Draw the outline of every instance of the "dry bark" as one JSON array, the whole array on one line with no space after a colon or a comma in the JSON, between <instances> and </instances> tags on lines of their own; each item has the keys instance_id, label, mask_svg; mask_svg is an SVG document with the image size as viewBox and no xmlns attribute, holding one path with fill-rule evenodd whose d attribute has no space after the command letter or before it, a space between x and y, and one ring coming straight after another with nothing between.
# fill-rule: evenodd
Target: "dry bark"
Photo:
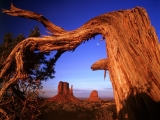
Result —
<instances>
[{"instance_id":1,"label":"dry bark","mask_svg":"<svg viewBox=\"0 0 160 120\"><path fill-rule=\"evenodd\" d=\"M63 51L68 51L73 50L82 43L98 34L102 34L105 39L106 43L107 55L108 56L107 60L103 60L99 61L92 66L93 70L104 69L105 71L108 70L113 87L119 120L129 119L134 120L146 119L147 120L153 120L160 119L160 116L158 112L160 109L160 68L160 54L158 40L154 27L151 24L149 18L145 9L140 7L136 7L131 10L126 10L116 11L109 13L101 15L92 19L86 23L81 27L75 30L71 31L67 31L53 24L43 16L35 13L17 8L12 5L10 10L4 10L2 11L12 16L18 16L33 19L39 21L51 31L54 35L38 38L28 38L22 42L17 45L4 63L4 67L0 73L0 77L4 77L6 72L14 60L17 61L17 72L16 70L17 76L15 77L23 79L27 77L27 75L24 68L25 64L23 60L26 55L23 54L27 47L31 50L38 49L43 52L52 50Z\"/></svg>"},{"instance_id":2,"label":"dry bark","mask_svg":"<svg viewBox=\"0 0 160 120\"><path fill-rule=\"evenodd\" d=\"M9 117L4 109L0 108L0 113L4 114L3 115L2 117L1 115L1 119L9 120Z\"/></svg>"}]
</instances>

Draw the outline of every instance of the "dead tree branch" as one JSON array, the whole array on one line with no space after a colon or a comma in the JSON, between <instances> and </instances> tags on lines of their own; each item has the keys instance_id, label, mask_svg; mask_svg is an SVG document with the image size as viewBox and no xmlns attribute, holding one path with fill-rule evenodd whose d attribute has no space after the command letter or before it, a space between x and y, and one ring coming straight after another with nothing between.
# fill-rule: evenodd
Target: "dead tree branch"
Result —
<instances>
[{"instance_id":1,"label":"dead tree branch","mask_svg":"<svg viewBox=\"0 0 160 120\"><path fill-rule=\"evenodd\" d=\"M17 16L26 18L35 20L42 23L45 27L53 33L56 34L60 34L66 32L65 30L60 27L59 27L55 25L43 16L39 14L35 13L31 11L22 10L22 9L15 7L12 3L10 9L11 10L1 9L3 10L2 12L12 16Z\"/></svg>"},{"instance_id":2,"label":"dead tree branch","mask_svg":"<svg viewBox=\"0 0 160 120\"><path fill-rule=\"evenodd\" d=\"M0 95L3 95L3 91L5 91L8 86L18 79L22 79L22 80L27 78L27 73L25 70L25 54L28 50L30 51L39 50L42 52L47 52L52 50L62 52L68 51L72 51L78 47L82 43L97 35L98 34L102 34L107 44L106 46L108 58L99 61L92 65L92 69L95 70L104 69L105 71L109 69L110 77L113 87L117 110L119 120L129 119L133 120L150 118L152 120L156 118L160 118L160 116L158 112L160 109L159 103L160 99L160 81L159 83L160 75L160 61L160 53L158 39L154 28L151 24L149 18L145 9L140 7L136 7L131 10L125 10L117 11L101 15L92 19L86 23L81 27L75 30L71 31L66 31L59 27L53 24L41 15L30 11L22 10L11 5L11 10L3 10L3 12L8 14L12 16L18 16L33 19L41 22L45 26L52 32L54 33L53 36L47 36L39 38L28 38L23 41L16 46L3 64L3 68L0 73L0 77L4 77L7 75L7 71L11 66L14 61L16 64L16 74L15 78L11 78L8 82L5 88L1 89ZM145 111L143 116L138 116L143 112L141 111ZM140 108L139 106L145 106ZM148 107L145 109L146 105Z\"/></svg>"}]
</instances>

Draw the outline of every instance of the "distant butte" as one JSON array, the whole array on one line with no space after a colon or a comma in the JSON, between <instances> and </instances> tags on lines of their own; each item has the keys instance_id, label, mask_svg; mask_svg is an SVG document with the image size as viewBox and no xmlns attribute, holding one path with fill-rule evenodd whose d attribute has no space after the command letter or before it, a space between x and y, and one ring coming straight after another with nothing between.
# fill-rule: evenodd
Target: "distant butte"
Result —
<instances>
[{"instance_id":1,"label":"distant butte","mask_svg":"<svg viewBox=\"0 0 160 120\"><path fill-rule=\"evenodd\" d=\"M93 90L90 94L90 96L87 100L87 101L96 102L102 102L104 100L101 100L98 96L98 91L97 90Z\"/></svg>"},{"instance_id":2,"label":"distant butte","mask_svg":"<svg viewBox=\"0 0 160 120\"><path fill-rule=\"evenodd\" d=\"M72 84L70 89L69 87L69 83L60 81L58 85L58 94L48 100L48 101L55 102L62 102L60 103L65 102L79 102L80 100L76 98L73 94L73 86Z\"/></svg>"}]
</instances>

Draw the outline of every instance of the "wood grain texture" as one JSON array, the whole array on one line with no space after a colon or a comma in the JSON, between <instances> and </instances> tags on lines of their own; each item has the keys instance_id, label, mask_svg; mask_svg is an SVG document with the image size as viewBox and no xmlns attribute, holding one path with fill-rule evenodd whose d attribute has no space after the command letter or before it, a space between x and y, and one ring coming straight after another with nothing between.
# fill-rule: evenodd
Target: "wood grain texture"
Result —
<instances>
[{"instance_id":1,"label":"wood grain texture","mask_svg":"<svg viewBox=\"0 0 160 120\"><path fill-rule=\"evenodd\" d=\"M47 36L39 38L28 38L22 42L17 45L13 50L7 59L3 64L4 66L0 74L0 77L4 77L7 71L10 67L12 63L16 61L17 71L16 69L17 76L14 78L19 78L23 79L27 77L27 74L24 68L26 65L24 61L25 57L25 52L26 48L30 48L31 51L35 50L39 50L45 52L53 50L60 51L73 51L82 43L99 34L100 34L105 38L106 44L106 49L108 58L105 60L101 60L95 63L91 68L94 70L108 70L113 87L117 110L119 120L139 120L143 119L152 120L156 120L160 119L160 114L156 111L160 111L160 57L160 53L158 39L154 28L151 24L147 13L145 9L140 7L136 7L130 10L126 10L116 11L104 14L94 18L89 21L79 28L75 30L71 31L67 31L53 24L48 20L41 15L36 13L20 9L15 7L12 4L10 10L3 10L3 12L8 14L12 16L18 16L32 19L36 20L40 22L50 30L54 34L51 36Z\"/></svg>"}]
</instances>

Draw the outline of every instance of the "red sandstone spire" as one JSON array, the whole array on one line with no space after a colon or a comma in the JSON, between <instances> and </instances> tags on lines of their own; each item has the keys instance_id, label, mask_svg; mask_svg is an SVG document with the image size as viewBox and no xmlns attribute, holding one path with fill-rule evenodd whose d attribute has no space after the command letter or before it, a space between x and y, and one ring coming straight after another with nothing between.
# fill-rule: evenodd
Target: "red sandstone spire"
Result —
<instances>
[{"instance_id":1,"label":"red sandstone spire","mask_svg":"<svg viewBox=\"0 0 160 120\"><path fill-rule=\"evenodd\" d=\"M73 85L71 85L70 92L71 95L73 95Z\"/></svg>"}]
</instances>

